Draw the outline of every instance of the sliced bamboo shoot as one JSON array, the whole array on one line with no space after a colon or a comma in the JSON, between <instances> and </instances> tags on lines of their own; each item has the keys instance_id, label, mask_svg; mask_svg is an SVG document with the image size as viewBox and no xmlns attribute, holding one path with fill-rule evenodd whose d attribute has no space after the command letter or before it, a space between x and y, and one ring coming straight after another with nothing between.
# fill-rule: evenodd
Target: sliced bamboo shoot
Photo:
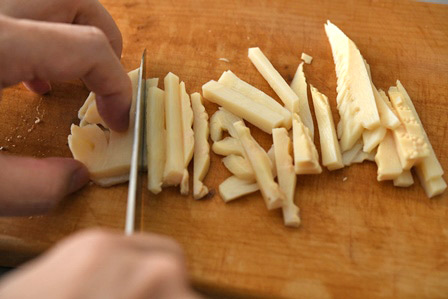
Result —
<instances>
[{"instance_id":1,"label":"sliced bamboo shoot","mask_svg":"<svg viewBox=\"0 0 448 299\"><path fill-rule=\"evenodd\" d=\"M291 86L292 90L296 93L299 98L299 109L298 113L303 123L309 130L311 135L311 139L314 140L314 126L309 105L307 89L307 85L305 75L303 69L303 63L300 63L290 86Z\"/></svg>"},{"instance_id":2,"label":"sliced bamboo shoot","mask_svg":"<svg viewBox=\"0 0 448 299\"><path fill-rule=\"evenodd\" d=\"M180 185L180 191L181 195L187 196L189 193L189 174L188 169L184 169L183 172L182 179Z\"/></svg>"},{"instance_id":3,"label":"sliced bamboo shoot","mask_svg":"<svg viewBox=\"0 0 448 299\"><path fill-rule=\"evenodd\" d=\"M135 104L138 76L138 69L128 73L132 83L133 92L132 103L130 111L130 126L126 132L120 133L113 131L103 130L96 124L86 124L83 128L72 124L71 129L71 135L68 136L68 141L69 147L75 159L83 163L89 171L91 180L98 184L105 187L124 182L128 180L133 138L133 131L135 115ZM94 102L90 94L90 105ZM80 114L84 113L81 110Z\"/></svg>"},{"instance_id":4,"label":"sliced bamboo shoot","mask_svg":"<svg viewBox=\"0 0 448 299\"><path fill-rule=\"evenodd\" d=\"M210 147L208 141L209 132L208 117L202 102L202 96L198 93L191 94L191 99L194 117L193 130L194 128L194 162L193 185L193 195L194 199L200 199L208 194L209 190L203 183L204 178L208 172L210 164Z\"/></svg>"},{"instance_id":5,"label":"sliced bamboo shoot","mask_svg":"<svg viewBox=\"0 0 448 299\"><path fill-rule=\"evenodd\" d=\"M385 127L381 126L373 130L364 130L362 135L363 143L363 151L367 153L369 153L380 144L386 134L387 129Z\"/></svg>"},{"instance_id":6,"label":"sliced bamboo shoot","mask_svg":"<svg viewBox=\"0 0 448 299\"><path fill-rule=\"evenodd\" d=\"M253 101L242 94L213 80L203 85L203 96L208 100L221 106L230 112L246 120L265 132L271 134L272 129L281 126L284 120L283 116L261 104Z\"/></svg>"},{"instance_id":7,"label":"sliced bamboo shoot","mask_svg":"<svg viewBox=\"0 0 448 299\"><path fill-rule=\"evenodd\" d=\"M220 107L218 111L213 114L210 120L210 133L211 139L215 142L221 140L224 132L228 132L231 137L237 137L236 132L232 124L238 121L242 121L242 118L238 117L231 113Z\"/></svg>"},{"instance_id":8,"label":"sliced bamboo shoot","mask_svg":"<svg viewBox=\"0 0 448 299\"><path fill-rule=\"evenodd\" d=\"M151 79L147 79L146 84L146 88L148 89L152 87L158 87L159 78L149 78Z\"/></svg>"},{"instance_id":9,"label":"sliced bamboo shoot","mask_svg":"<svg viewBox=\"0 0 448 299\"><path fill-rule=\"evenodd\" d=\"M90 92L86 100L78 112L78 117L81 121L83 119L90 105L94 102L96 102L96 96L94 92Z\"/></svg>"},{"instance_id":10,"label":"sliced bamboo shoot","mask_svg":"<svg viewBox=\"0 0 448 299\"><path fill-rule=\"evenodd\" d=\"M226 202L233 200L252 193L259 190L259 187L257 183L253 181L247 181L239 178L235 176L231 176L219 185L219 193L222 199Z\"/></svg>"},{"instance_id":11,"label":"sliced bamboo shoot","mask_svg":"<svg viewBox=\"0 0 448 299\"><path fill-rule=\"evenodd\" d=\"M423 178L419 173L418 169L416 169L420 180L423 187L427 196L430 198L441 194L445 191L447 187L446 183L442 177L437 177L428 181L425 181L421 178Z\"/></svg>"},{"instance_id":12,"label":"sliced bamboo shoot","mask_svg":"<svg viewBox=\"0 0 448 299\"><path fill-rule=\"evenodd\" d=\"M292 148L291 147L291 141L285 128L277 128L272 131L275 157L275 162L280 189L282 190L285 195L285 200L282 207L284 222L286 226L298 227L300 225L299 208L294 203L294 197L296 186L296 181L297 177L295 172L291 155Z\"/></svg>"},{"instance_id":13,"label":"sliced bamboo shoot","mask_svg":"<svg viewBox=\"0 0 448 299\"><path fill-rule=\"evenodd\" d=\"M318 127L320 138L322 157L322 164L330 170L340 169L344 167L340 150L339 144L337 140L336 132L330 107L328 102L328 98L311 85L311 89L314 108L318 124Z\"/></svg>"},{"instance_id":14,"label":"sliced bamboo shoot","mask_svg":"<svg viewBox=\"0 0 448 299\"><path fill-rule=\"evenodd\" d=\"M166 132L165 127L165 114L164 91L156 87L150 87L147 83L147 90L146 94L147 98L147 119L146 126L147 150L148 172L148 188L152 193L157 194L162 191L163 175L165 163Z\"/></svg>"},{"instance_id":15,"label":"sliced bamboo shoot","mask_svg":"<svg viewBox=\"0 0 448 299\"><path fill-rule=\"evenodd\" d=\"M244 150L239 140L235 138L231 137L227 137L219 141L214 142L212 146L212 151L216 154L224 156L227 156L233 154L243 156L244 152Z\"/></svg>"},{"instance_id":16,"label":"sliced bamboo shoot","mask_svg":"<svg viewBox=\"0 0 448 299\"><path fill-rule=\"evenodd\" d=\"M364 162L365 160L375 162L376 150L377 149L373 150L369 153L367 153L361 150L358 153L353 159L351 162L351 164L360 163Z\"/></svg>"},{"instance_id":17,"label":"sliced bamboo shoot","mask_svg":"<svg viewBox=\"0 0 448 299\"><path fill-rule=\"evenodd\" d=\"M442 177L444 173L440 163L437 158L435 154L434 150L430 142L427 134L425 130L417 112L407 92L403 86L400 81L397 81L397 87L407 105L412 111L415 118L421 127L423 132L424 138L429 147L429 155L423 159L421 163L417 164L415 168L420 181L423 186L429 197L437 195L443 192L446 188L446 184Z\"/></svg>"},{"instance_id":18,"label":"sliced bamboo shoot","mask_svg":"<svg viewBox=\"0 0 448 299\"><path fill-rule=\"evenodd\" d=\"M180 89L182 112L182 125L183 133L184 155L184 161L186 168L193 157L194 147L194 133L192 128L193 122L193 113L190 98L186 91L185 83L181 81L180 85Z\"/></svg>"},{"instance_id":19,"label":"sliced bamboo shoot","mask_svg":"<svg viewBox=\"0 0 448 299\"><path fill-rule=\"evenodd\" d=\"M319 156L315 145L311 138L311 134L309 130L302 122L300 117L296 113L293 116L293 133L294 165L296 174L318 174L322 172L322 169L319 163Z\"/></svg>"},{"instance_id":20,"label":"sliced bamboo shoot","mask_svg":"<svg viewBox=\"0 0 448 299\"><path fill-rule=\"evenodd\" d=\"M363 57L353 41L348 38L341 30L329 21L325 25L325 30L331 46L336 67L336 72L338 79L338 84L337 88L338 94L338 109L343 110L352 108L355 112L355 118L365 128L371 130L377 128L380 124L380 120L370 79Z\"/></svg>"},{"instance_id":21,"label":"sliced bamboo shoot","mask_svg":"<svg viewBox=\"0 0 448 299\"><path fill-rule=\"evenodd\" d=\"M263 105L283 116L283 126L289 129L291 126L291 113L279 103L271 97L253 86L237 77L234 73L229 70L224 72L218 81L220 83L230 88L231 88L249 98L253 101Z\"/></svg>"},{"instance_id":22,"label":"sliced bamboo shoot","mask_svg":"<svg viewBox=\"0 0 448 299\"><path fill-rule=\"evenodd\" d=\"M399 159L394 140L392 133L388 131L385 136L382 142L379 144L376 156L375 161L378 167L377 176L377 181L390 180L395 179L402 174L403 170L402 166Z\"/></svg>"},{"instance_id":23,"label":"sliced bamboo shoot","mask_svg":"<svg viewBox=\"0 0 448 299\"><path fill-rule=\"evenodd\" d=\"M363 145L360 139L351 149L342 153L342 161L345 166L349 166L349 165L353 164L353 161L360 152L362 152Z\"/></svg>"},{"instance_id":24,"label":"sliced bamboo shoot","mask_svg":"<svg viewBox=\"0 0 448 299\"><path fill-rule=\"evenodd\" d=\"M89 124L97 124L103 126L104 128L108 128L108 127L99 114L97 107L96 98L95 93L91 93L93 94L94 101L90 104L85 112L84 116L81 120L80 122L80 126L82 127Z\"/></svg>"},{"instance_id":25,"label":"sliced bamboo shoot","mask_svg":"<svg viewBox=\"0 0 448 299\"><path fill-rule=\"evenodd\" d=\"M313 57L305 53L302 53L301 56L301 58L305 63L310 64L311 64L311 63L313 59Z\"/></svg>"},{"instance_id":26,"label":"sliced bamboo shoot","mask_svg":"<svg viewBox=\"0 0 448 299\"><path fill-rule=\"evenodd\" d=\"M382 90L383 94L380 93L372 82L372 87L374 94L379 113L382 126L384 127L392 130L397 128L400 124L400 120L398 118L395 114L391 106L388 97Z\"/></svg>"},{"instance_id":27,"label":"sliced bamboo shoot","mask_svg":"<svg viewBox=\"0 0 448 299\"><path fill-rule=\"evenodd\" d=\"M251 165L244 157L232 154L222 159L222 161L226 168L234 175L239 178L250 181L255 181L255 175Z\"/></svg>"},{"instance_id":28,"label":"sliced bamboo shoot","mask_svg":"<svg viewBox=\"0 0 448 299\"><path fill-rule=\"evenodd\" d=\"M393 111L392 107L386 95L381 95L378 90L375 86L372 80L370 69L370 67L364 58L364 62L368 71L368 73L376 103L381 123L383 127L388 128L392 130L396 128L400 125L400 121Z\"/></svg>"},{"instance_id":29,"label":"sliced bamboo shoot","mask_svg":"<svg viewBox=\"0 0 448 299\"><path fill-rule=\"evenodd\" d=\"M164 185L179 185L183 179L185 166L182 122L182 108L180 94L180 88L179 79L175 74L170 73L164 78L165 94L166 135L166 162L164 172Z\"/></svg>"},{"instance_id":30,"label":"sliced bamboo shoot","mask_svg":"<svg viewBox=\"0 0 448 299\"><path fill-rule=\"evenodd\" d=\"M404 100L404 96L400 93L396 87L391 87L389 90L389 94L392 104L394 107L401 122L401 124L394 132L397 149L398 154L404 170L408 170L415 164L417 164L430 154L429 146L425 139L423 128L417 120L409 104Z\"/></svg>"},{"instance_id":31,"label":"sliced bamboo shoot","mask_svg":"<svg viewBox=\"0 0 448 299\"><path fill-rule=\"evenodd\" d=\"M399 187L408 187L412 185L413 185L414 181L410 170L405 170L397 177L393 180L393 182L394 186Z\"/></svg>"},{"instance_id":32,"label":"sliced bamboo shoot","mask_svg":"<svg viewBox=\"0 0 448 299\"><path fill-rule=\"evenodd\" d=\"M248 51L248 56L249 58L260 73L280 98L285 105L288 110L292 112L298 112L299 106L299 99L298 97L267 58L258 47L254 48L250 48Z\"/></svg>"},{"instance_id":33,"label":"sliced bamboo shoot","mask_svg":"<svg viewBox=\"0 0 448 299\"><path fill-rule=\"evenodd\" d=\"M238 122L234 124L240 141L244 149L245 155L248 159L254 171L257 182L259 186L267 207L269 210L282 207L285 200L285 196L274 179L271 168L271 163L267 154L255 140L251 135L249 129L245 126L243 122Z\"/></svg>"}]
</instances>

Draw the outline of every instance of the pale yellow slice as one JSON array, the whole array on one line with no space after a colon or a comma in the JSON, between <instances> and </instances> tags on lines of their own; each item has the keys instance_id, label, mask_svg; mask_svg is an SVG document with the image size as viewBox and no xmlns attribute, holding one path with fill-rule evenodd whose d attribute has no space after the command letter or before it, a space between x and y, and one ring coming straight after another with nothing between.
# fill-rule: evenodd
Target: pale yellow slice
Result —
<instances>
[{"instance_id":1,"label":"pale yellow slice","mask_svg":"<svg viewBox=\"0 0 448 299\"><path fill-rule=\"evenodd\" d=\"M299 106L299 99L298 97L271 63L258 47L254 48L250 48L248 51L248 56L251 61L260 73L280 98L284 104L287 109L291 112L298 112Z\"/></svg>"},{"instance_id":2,"label":"pale yellow slice","mask_svg":"<svg viewBox=\"0 0 448 299\"><path fill-rule=\"evenodd\" d=\"M183 133L184 155L184 161L186 168L193 157L194 147L194 132L192 128L194 116L193 115L193 111L191 105L191 101L189 96L186 91L185 83L181 81L180 86L180 91L182 111L182 127Z\"/></svg>"},{"instance_id":3,"label":"pale yellow slice","mask_svg":"<svg viewBox=\"0 0 448 299\"><path fill-rule=\"evenodd\" d=\"M237 77L234 73L229 70L222 74L218 81L220 83L230 88L231 88L249 98L253 101L261 104L265 106L283 116L283 126L289 129L291 126L291 113L278 102L268 95L246 82Z\"/></svg>"},{"instance_id":4,"label":"pale yellow slice","mask_svg":"<svg viewBox=\"0 0 448 299\"><path fill-rule=\"evenodd\" d=\"M263 105L252 100L240 93L222 84L212 80L202 86L203 96L208 100L221 106L230 112L246 120L265 132L271 134L272 129L281 126L284 120L283 116Z\"/></svg>"},{"instance_id":5,"label":"pale yellow slice","mask_svg":"<svg viewBox=\"0 0 448 299\"><path fill-rule=\"evenodd\" d=\"M69 147L75 159L83 163L89 171L91 179L97 184L103 186L109 186L127 181L129 176L129 171L134 133L135 105L138 77L138 69L128 73L132 83L133 92L132 103L130 111L130 123L128 131L120 133L101 129L97 124L87 124L82 127L75 125L71 125L71 135L68 136L68 141ZM95 102L92 94L90 97L90 105Z\"/></svg>"},{"instance_id":6,"label":"pale yellow slice","mask_svg":"<svg viewBox=\"0 0 448 299\"><path fill-rule=\"evenodd\" d=\"M399 187L408 187L412 185L413 185L414 181L410 170L404 170L400 175L393 180L393 182L394 186Z\"/></svg>"},{"instance_id":7,"label":"pale yellow slice","mask_svg":"<svg viewBox=\"0 0 448 299\"><path fill-rule=\"evenodd\" d=\"M291 156L292 147L291 145L291 141L285 128L277 128L272 131L276 167L279 186L285 195L285 200L282 207L284 222L285 226L297 227L300 225L299 208L294 203L294 196L296 188L296 181L297 177L294 169L293 160Z\"/></svg>"},{"instance_id":8,"label":"pale yellow slice","mask_svg":"<svg viewBox=\"0 0 448 299\"><path fill-rule=\"evenodd\" d=\"M250 194L259 190L258 184L254 181L249 181L241 179L235 176L231 176L220 184L218 189L221 197L225 202L228 202L246 195Z\"/></svg>"},{"instance_id":9,"label":"pale yellow slice","mask_svg":"<svg viewBox=\"0 0 448 299\"><path fill-rule=\"evenodd\" d=\"M313 59L313 57L305 53L302 53L301 56L301 58L305 63L310 64L311 64L311 63Z\"/></svg>"},{"instance_id":10,"label":"pale yellow slice","mask_svg":"<svg viewBox=\"0 0 448 299\"><path fill-rule=\"evenodd\" d=\"M308 99L307 86L305 75L303 69L303 63L300 63L292 81L290 86L295 93L296 93L299 98L299 109L298 113L303 123L309 130L312 140L314 140L314 126Z\"/></svg>"},{"instance_id":11,"label":"pale yellow slice","mask_svg":"<svg viewBox=\"0 0 448 299\"><path fill-rule=\"evenodd\" d=\"M146 88L148 89L152 87L158 87L159 79L160 78L150 78L146 80Z\"/></svg>"},{"instance_id":12,"label":"pale yellow slice","mask_svg":"<svg viewBox=\"0 0 448 299\"><path fill-rule=\"evenodd\" d=\"M375 157L375 161L378 167L377 174L377 181L390 180L394 180L402 174L403 170L396 148L394 139L392 134L389 130L385 136L381 143L379 144L376 156Z\"/></svg>"},{"instance_id":13,"label":"pale yellow slice","mask_svg":"<svg viewBox=\"0 0 448 299\"><path fill-rule=\"evenodd\" d=\"M147 113L146 130L147 150L148 172L148 188L152 193L157 194L162 191L163 176L166 156L165 157L166 147L165 112L164 91L156 87L151 87L147 82L147 90L146 94L147 100Z\"/></svg>"},{"instance_id":14,"label":"pale yellow slice","mask_svg":"<svg viewBox=\"0 0 448 299\"><path fill-rule=\"evenodd\" d=\"M250 181L255 181L255 175L251 165L248 160L241 156L233 154L232 154L228 156L227 156L222 159L222 161L225 167L235 176L242 179Z\"/></svg>"},{"instance_id":15,"label":"pale yellow slice","mask_svg":"<svg viewBox=\"0 0 448 299\"><path fill-rule=\"evenodd\" d=\"M369 153L378 146L383 139L386 134L387 130L385 127L381 126L373 130L364 130L362 135L363 145L363 151L367 153Z\"/></svg>"},{"instance_id":16,"label":"pale yellow slice","mask_svg":"<svg viewBox=\"0 0 448 299\"><path fill-rule=\"evenodd\" d=\"M322 157L322 164L330 170L333 170L343 168L344 166L338 141L337 140L336 132L330 107L328 102L328 98L311 85L312 96L318 127L320 138Z\"/></svg>"},{"instance_id":17,"label":"pale yellow slice","mask_svg":"<svg viewBox=\"0 0 448 299\"><path fill-rule=\"evenodd\" d=\"M166 162L164 172L164 185L179 185L184 177L185 162L184 155L184 147L182 121L182 107L181 103L179 78L171 72L164 78L165 94L165 104L166 126Z\"/></svg>"},{"instance_id":18,"label":"pale yellow slice","mask_svg":"<svg viewBox=\"0 0 448 299\"><path fill-rule=\"evenodd\" d=\"M210 120L210 137L215 143L223 138L223 133L228 132L231 137L237 137L236 132L232 124L238 121L242 121L242 118L235 115L220 107L218 111L213 114Z\"/></svg>"},{"instance_id":19,"label":"pale yellow slice","mask_svg":"<svg viewBox=\"0 0 448 299\"><path fill-rule=\"evenodd\" d=\"M364 60L360 52L354 43L337 27L329 21L325 25L325 30L331 46L336 67L336 74L338 78L338 107L343 110L353 108L355 113L354 117L361 123L364 128L372 130L376 128L380 125L380 120L370 79Z\"/></svg>"},{"instance_id":20,"label":"pale yellow slice","mask_svg":"<svg viewBox=\"0 0 448 299\"><path fill-rule=\"evenodd\" d=\"M426 142L423 129L419 122L417 121L411 108L408 103L404 100L404 96L400 93L396 87L391 87L388 93L393 106L402 124L394 131L395 142L396 140L397 151L404 170L409 170L413 165L418 163L428 156L430 152L428 143Z\"/></svg>"},{"instance_id":21,"label":"pale yellow slice","mask_svg":"<svg viewBox=\"0 0 448 299\"><path fill-rule=\"evenodd\" d=\"M424 188L426 193L428 197L432 197L437 195L443 193L447 187L446 183L442 177L444 173L440 163L438 160L430 141L412 101L409 96L406 90L403 86L400 81L397 81L397 89L401 94L408 107L412 110L413 115L415 119L419 124L423 132L424 138L429 147L429 153L427 157L423 158L423 160L414 167L421 183Z\"/></svg>"},{"instance_id":22,"label":"pale yellow slice","mask_svg":"<svg viewBox=\"0 0 448 299\"><path fill-rule=\"evenodd\" d=\"M242 156L244 154L244 150L239 140L233 137L227 137L223 139L215 142L214 142L212 146L212 151L216 154L223 156L227 156L233 154Z\"/></svg>"},{"instance_id":23,"label":"pale yellow slice","mask_svg":"<svg viewBox=\"0 0 448 299\"><path fill-rule=\"evenodd\" d=\"M240 141L244 149L245 155L249 161L254 171L257 182L259 186L267 207L269 210L282 207L285 200L285 196L274 179L271 168L271 163L269 157L260 145L253 138L250 133L249 128L246 127L243 122L238 122L234 124Z\"/></svg>"},{"instance_id":24,"label":"pale yellow slice","mask_svg":"<svg viewBox=\"0 0 448 299\"><path fill-rule=\"evenodd\" d=\"M201 96L198 92L191 95L191 99L194 117L193 130L194 128L194 153L193 186L193 195L194 199L199 199L205 196L209 193L209 189L204 185L203 181L209 169L210 163L210 146L208 142L209 131L208 116L203 105Z\"/></svg>"},{"instance_id":25,"label":"pale yellow slice","mask_svg":"<svg viewBox=\"0 0 448 299\"><path fill-rule=\"evenodd\" d=\"M348 166L352 164L354 159L357 157L360 152L362 152L363 144L361 140L360 140L350 149L342 153L342 161L345 166Z\"/></svg>"},{"instance_id":26,"label":"pale yellow slice","mask_svg":"<svg viewBox=\"0 0 448 299\"><path fill-rule=\"evenodd\" d=\"M295 174L318 174L322 172L322 169L319 163L319 156L315 145L312 139L311 134L309 130L302 122L300 117L296 113L293 116L293 142L294 162Z\"/></svg>"}]
</instances>

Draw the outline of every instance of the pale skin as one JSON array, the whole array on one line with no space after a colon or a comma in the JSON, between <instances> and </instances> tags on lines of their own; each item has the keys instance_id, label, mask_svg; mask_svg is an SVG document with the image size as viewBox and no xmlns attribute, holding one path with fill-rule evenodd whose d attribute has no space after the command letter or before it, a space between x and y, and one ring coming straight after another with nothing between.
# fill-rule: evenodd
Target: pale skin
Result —
<instances>
[{"instance_id":1,"label":"pale skin","mask_svg":"<svg viewBox=\"0 0 448 299\"><path fill-rule=\"evenodd\" d=\"M0 97L1 89L23 82L29 90L42 95L51 91L51 82L81 78L88 89L96 93L99 112L109 127L117 131L125 131L129 124L129 112L131 97L131 83L120 62L122 47L121 33L106 9L96 0L0 0ZM19 268L0 281L0 298L7 298L167 298L198 298L189 286L182 250L176 242L168 238L150 234L138 234L127 237L115 232L100 230L89 230L74 235L62 241L42 256ZM38 159L0 155L0 216L32 215L45 213L58 204L60 200L84 186L89 181L87 168L79 162L68 158L56 158Z\"/></svg>"}]
</instances>

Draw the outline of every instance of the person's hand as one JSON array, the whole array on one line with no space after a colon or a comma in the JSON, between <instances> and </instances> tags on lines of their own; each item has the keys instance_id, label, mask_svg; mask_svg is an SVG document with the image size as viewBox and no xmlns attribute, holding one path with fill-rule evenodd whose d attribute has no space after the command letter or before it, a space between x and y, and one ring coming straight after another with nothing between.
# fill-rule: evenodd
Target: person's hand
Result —
<instances>
[{"instance_id":1,"label":"person's hand","mask_svg":"<svg viewBox=\"0 0 448 299\"><path fill-rule=\"evenodd\" d=\"M89 89L97 94L97 102L99 113L111 129L118 131L123 131L127 129L129 120L129 110L132 96L131 83L119 60L122 48L122 39L121 34L112 18L100 3L96 0L1 0L0 7L0 26L1 31L0 36L0 87L6 87L24 81L29 88L39 93L47 93L50 88L48 81L55 80L69 80L77 78L81 78Z\"/></svg>"},{"instance_id":2,"label":"person's hand","mask_svg":"<svg viewBox=\"0 0 448 299\"><path fill-rule=\"evenodd\" d=\"M138 234L131 236L124 236L109 232L95 230L81 233L71 237L60 243L53 249L43 256L29 263L15 271L0 282L0 298L31 298L35 299L46 298L71 299L75 298L90 299L98 299L105 298L109 299L122 298L134 299L143 298L199 298L189 287L188 283L183 254L179 246L174 241L160 236L148 234Z\"/></svg>"},{"instance_id":3,"label":"person's hand","mask_svg":"<svg viewBox=\"0 0 448 299\"><path fill-rule=\"evenodd\" d=\"M24 81L30 90L40 93L47 93L51 88L48 82L52 80L67 80L81 78L89 89L96 93L97 104L99 112L109 127L117 131L123 131L127 129L129 121L129 111L132 94L131 83L119 60L121 54L122 42L121 34L111 17L97 0L0 0L0 97L1 89ZM54 158L39 160L28 158L16 158L0 154L0 215L23 215L40 214L55 206L60 199L82 187L88 180L88 172L82 164L72 159L61 159Z\"/></svg>"}]
</instances>

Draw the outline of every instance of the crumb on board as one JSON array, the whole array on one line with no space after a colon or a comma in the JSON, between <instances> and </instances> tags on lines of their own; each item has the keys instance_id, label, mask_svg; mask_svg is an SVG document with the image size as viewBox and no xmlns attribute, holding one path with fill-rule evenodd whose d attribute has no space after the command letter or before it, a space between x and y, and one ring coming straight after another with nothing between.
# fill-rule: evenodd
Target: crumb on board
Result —
<instances>
[{"instance_id":1,"label":"crumb on board","mask_svg":"<svg viewBox=\"0 0 448 299\"><path fill-rule=\"evenodd\" d=\"M344 182L347 181L348 177L344 176L346 177L343 177L342 181Z\"/></svg>"},{"instance_id":2,"label":"crumb on board","mask_svg":"<svg viewBox=\"0 0 448 299\"><path fill-rule=\"evenodd\" d=\"M22 137L22 135L17 135L17 139L21 139Z\"/></svg>"},{"instance_id":3,"label":"crumb on board","mask_svg":"<svg viewBox=\"0 0 448 299\"><path fill-rule=\"evenodd\" d=\"M228 63L231 61L229 59L225 58L220 58L217 60L223 61Z\"/></svg>"},{"instance_id":4,"label":"crumb on board","mask_svg":"<svg viewBox=\"0 0 448 299\"><path fill-rule=\"evenodd\" d=\"M4 147L2 146L0 146L0 151L3 151L4 149Z\"/></svg>"},{"instance_id":5,"label":"crumb on board","mask_svg":"<svg viewBox=\"0 0 448 299\"><path fill-rule=\"evenodd\" d=\"M311 64L311 63L313 59L313 57L303 52L301 56L301 58L305 63L310 64Z\"/></svg>"},{"instance_id":6,"label":"crumb on board","mask_svg":"<svg viewBox=\"0 0 448 299\"><path fill-rule=\"evenodd\" d=\"M34 123L37 124L39 124L41 121L42 120L38 117L37 116Z\"/></svg>"}]
</instances>

